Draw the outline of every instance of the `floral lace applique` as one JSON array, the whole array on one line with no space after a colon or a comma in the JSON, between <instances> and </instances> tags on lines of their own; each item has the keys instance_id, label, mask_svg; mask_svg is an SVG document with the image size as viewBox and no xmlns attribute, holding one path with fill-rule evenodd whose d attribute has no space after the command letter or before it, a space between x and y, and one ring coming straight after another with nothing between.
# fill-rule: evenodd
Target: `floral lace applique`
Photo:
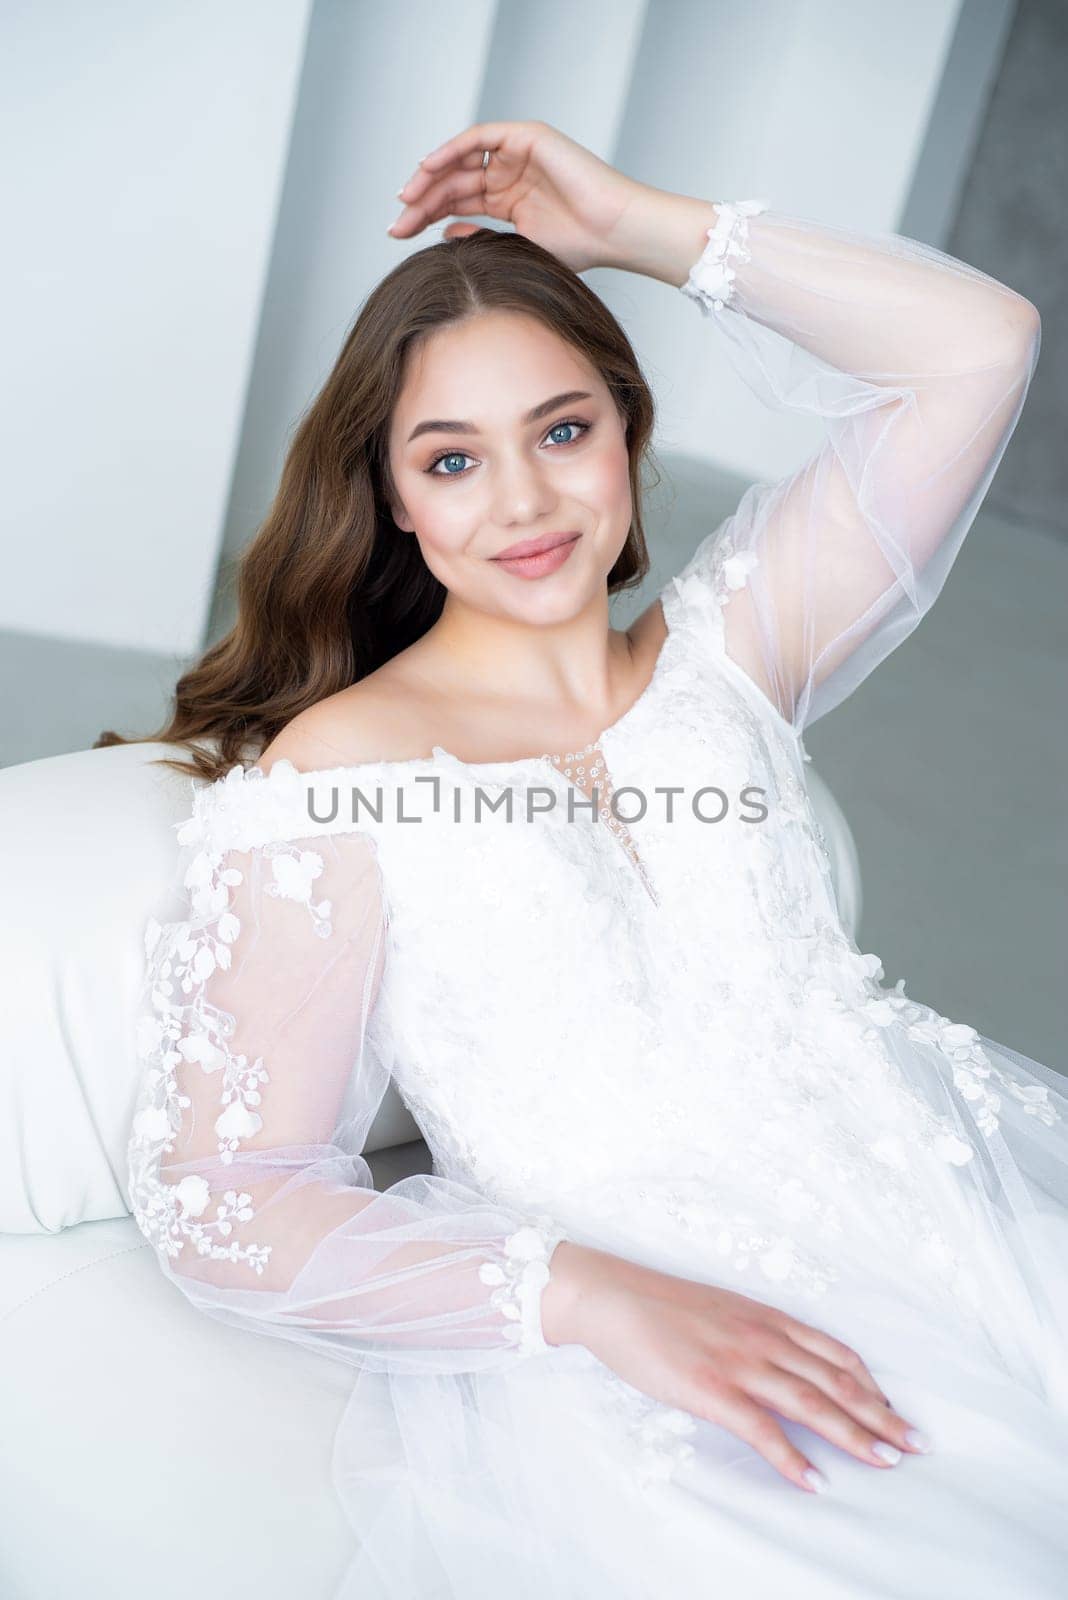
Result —
<instances>
[{"instance_id":1,"label":"floral lace applique","mask_svg":"<svg viewBox=\"0 0 1068 1600\"><path fill-rule=\"evenodd\" d=\"M485 1262L479 1268L479 1280L488 1285L499 1285L489 1299L511 1323L504 1331L505 1338L516 1345L518 1353L525 1356L542 1353L552 1348L544 1338L540 1313L542 1291L550 1278L549 1261L555 1248L566 1236L549 1214L539 1214L532 1223L524 1225L507 1237L503 1244L504 1262Z\"/></svg>"},{"instance_id":2,"label":"floral lace applique","mask_svg":"<svg viewBox=\"0 0 1068 1600\"><path fill-rule=\"evenodd\" d=\"M684 603L708 610L717 616L733 592L746 586L752 572L759 565L759 558L754 550L736 550L732 536L728 534L712 535L698 550L686 569L671 581L674 591Z\"/></svg>"},{"instance_id":3,"label":"floral lace applique","mask_svg":"<svg viewBox=\"0 0 1068 1600\"><path fill-rule=\"evenodd\" d=\"M748 245L748 217L768 210L768 202L762 199L734 202L718 202L716 222L706 232L707 242L701 255L691 268L687 281L681 287L681 292L695 301L705 315L722 310L733 296L735 271L731 261L746 262L750 260Z\"/></svg>"},{"instance_id":4,"label":"floral lace applique","mask_svg":"<svg viewBox=\"0 0 1068 1600\"><path fill-rule=\"evenodd\" d=\"M645 1490L670 1484L681 1465L694 1456L695 1448L691 1441L697 1430L697 1420L692 1413L659 1402L628 1383L608 1368L599 1371L604 1396L622 1427L636 1482Z\"/></svg>"},{"instance_id":5,"label":"floral lace applique","mask_svg":"<svg viewBox=\"0 0 1068 1600\"><path fill-rule=\"evenodd\" d=\"M891 992L880 991L862 1009L877 1026L886 1027L899 1020L907 1025L908 1037L933 1045L953 1066L953 1083L970 1106L980 1132L989 1137L998 1132L1001 1098L990 1085L992 1080L1021 1103L1025 1112L1050 1127L1061 1120L1059 1111L1050 1103L1048 1086L1022 1084L994 1065L979 1042L980 1035L972 1025L952 1021L930 1007L909 999L904 990L904 979L899 979ZM971 1159L975 1151L969 1146L963 1146L958 1136L950 1130L945 1141L944 1157L959 1165Z\"/></svg>"},{"instance_id":6,"label":"floral lace applique","mask_svg":"<svg viewBox=\"0 0 1068 1600\"><path fill-rule=\"evenodd\" d=\"M166 1256L177 1257L188 1240L198 1255L217 1260L244 1261L258 1275L263 1275L272 1247L229 1241L235 1223L253 1219L250 1194L227 1189L211 1220L203 1220L212 1195L207 1179L191 1173L174 1185L160 1179L162 1156L172 1153L189 1097L180 1093L175 1070L181 1062L198 1065L205 1074L222 1073L219 1101L222 1109L214 1124L220 1161L230 1165L242 1141L258 1133L264 1124L258 1110L269 1075L260 1057L253 1061L228 1047L236 1019L204 1002L204 987L217 969L228 971L241 922L231 909L230 890L244 880L239 868L222 866L218 854L204 847L190 859L184 880L193 917L170 927L165 948L159 947L164 930L153 917L145 924L144 949L151 966L148 988L152 1012L140 1016L137 1032L138 1052L148 1065L131 1134L130 1192L133 1212L141 1232ZM324 869L320 854L278 841L264 846L263 855L271 863L272 877L264 892L305 905L317 936L331 937L330 900L312 901L311 888ZM184 840L203 837L196 822L183 825Z\"/></svg>"},{"instance_id":7,"label":"floral lace applique","mask_svg":"<svg viewBox=\"0 0 1068 1600\"><path fill-rule=\"evenodd\" d=\"M808 1298L820 1298L839 1277L839 1273L825 1260L801 1248L789 1234L763 1226L754 1213L724 1211L721 1206L710 1204L709 1185L699 1180L682 1180L651 1190L640 1186L635 1192L640 1201L651 1200L689 1233L704 1232L712 1253L730 1262L735 1271L747 1271L754 1265L769 1282L789 1282ZM840 1224L836 1208L822 1205L814 1195L796 1182L779 1188L779 1204L784 1213L792 1207L806 1214L819 1215L823 1234L829 1238L839 1231Z\"/></svg>"}]
</instances>

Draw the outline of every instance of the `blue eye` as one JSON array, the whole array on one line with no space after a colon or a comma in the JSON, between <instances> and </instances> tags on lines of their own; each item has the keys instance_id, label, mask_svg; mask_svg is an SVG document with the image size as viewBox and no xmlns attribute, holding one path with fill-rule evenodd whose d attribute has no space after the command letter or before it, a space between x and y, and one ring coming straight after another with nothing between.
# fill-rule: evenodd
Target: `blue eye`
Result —
<instances>
[{"instance_id":1,"label":"blue eye","mask_svg":"<svg viewBox=\"0 0 1068 1600\"><path fill-rule=\"evenodd\" d=\"M576 422L570 421L567 421L556 424L550 431L550 435L564 429L580 427L584 427L587 425ZM574 441L568 440L556 441L559 443L569 443Z\"/></svg>"},{"instance_id":2,"label":"blue eye","mask_svg":"<svg viewBox=\"0 0 1068 1600\"><path fill-rule=\"evenodd\" d=\"M464 451L448 450L439 453L424 470L429 475L458 478L468 475L469 469L437 471L439 465L446 462L460 462L471 459ZM553 425L546 438L568 429L580 429L579 439L590 430L592 424L576 419L568 419ZM559 448L578 441L574 437L555 441Z\"/></svg>"},{"instance_id":3,"label":"blue eye","mask_svg":"<svg viewBox=\"0 0 1068 1600\"><path fill-rule=\"evenodd\" d=\"M435 459L433 466L436 466L439 462L458 461L464 460L465 456L463 452L450 452ZM445 476L452 475L459 475L452 472L447 472L439 475Z\"/></svg>"}]
</instances>

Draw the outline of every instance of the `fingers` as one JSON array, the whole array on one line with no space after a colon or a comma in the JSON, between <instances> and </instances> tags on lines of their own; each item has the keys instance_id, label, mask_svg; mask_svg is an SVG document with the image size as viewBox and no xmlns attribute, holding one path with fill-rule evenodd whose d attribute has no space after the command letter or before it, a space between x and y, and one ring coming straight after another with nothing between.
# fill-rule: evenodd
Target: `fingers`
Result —
<instances>
[{"instance_id":1,"label":"fingers","mask_svg":"<svg viewBox=\"0 0 1068 1600\"><path fill-rule=\"evenodd\" d=\"M416 171L398 190L398 198L405 202L405 209L387 231L397 237L409 237L452 211L462 215L484 214L497 215L488 204L488 169L483 171L483 150L497 153L497 164L490 164L498 191L501 162L524 155L540 124L516 122L488 122L475 124L441 145L422 158ZM501 148L507 138L507 150Z\"/></svg>"},{"instance_id":2,"label":"fingers","mask_svg":"<svg viewBox=\"0 0 1068 1600\"><path fill-rule=\"evenodd\" d=\"M888 1441L900 1450L923 1453L923 1447L916 1443L916 1435L911 1424L894 1409L877 1388L873 1390L863 1379L861 1372L855 1373L801 1350L791 1341L788 1349L775 1364L816 1387L880 1439Z\"/></svg>"},{"instance_id":3,"label":"fingers","mask_svg":"<svg viewBox=\"0 0 1068 1600\"><path fill-rule=\"evenodd\" d=\"M793 1319L784 1314L775 1326L798 1346L852 1374L886 1406L890 1406L891 1402L877 1383L858 1353L845 1344L820 1330Z\"/></svg>"},{"instance_id":4,"label":"fingers","mask_svg":"<svg viewBox=\"0 0 1068 1600\"><path fill-rule=\"evenodd\" d=\"M398 197L408 201L422 200L431 185L454 172L463 172L473 174L481 180L484 176L481 149L455 162L451 162L446 166L425 167L422 163L398 191Z\"/></svg>"},{"instance_id":5,"label":"fingers","mask_svg":"<svg viewBox=\"0 0 1068 1600\"><path fill-rule=\"evenodd\" d=\"M921 1454L930 1451L930 1444L923 1434L903 1417L875 1383L859 1355L834 1341L830 1341L842 1355L843 1365L802 1354L796 1340L791 1340L785 1359L780 1363L821 1388L870 1427L873 1432L899 1449Z\"/></svg>"},{"instance_id":6,"label":"fingers","mask_svg":"<svg viewBox=\"0 0 1068 1600\"><path fill-rule=\"evenodd\" d=\"M480 182L473 182L469 175L450 173L447 177L428 189L420 199L409 201L389 230L397 237L409 237L450 214L463 215L490 214L487 209L487 197Z\"/></svg>"},{"instance_id":7,"label":"fingers","mask_svg":"<svg viewBox=\"0 0 1068 1600\"><path fill-rule=\"evenodd\" d=\"M793 1336L786 1336L790 1360L787 1364L800 1373L815 1380L818 1374L822 1382L836 1382L842 1384L842 1392L850 1392L850 1384L855 1384L859 1394L875 1403L886 1413L892 1410L891 1403L859 1356L843 1348L843 1353L825 1354L823 1350L814 1350L809 1342L803 1343Z\"/></svg>"},{"instance_id":8,"label":"fingers","mask_svg":"<svg viewBox=\"0 0 1068 1600\"><path fill-rule=\"evenodd\" d=\"M529 125L512 121L476 123L436 148L422 158L421 166L433 173L437 173L444 167L474 154L480 166L483 149L495 149L509 133L514 134Z\"/></svg>"},{"instance_id":9,"label":"fingers","mask_svg":"<svg viewBox=\"0 0 1068 1600\"><path fill-rule=\"evenodd\" d=\"M906 1436L910 1425L869 1394L853 1376L838 1368L825 1367L812 1381L791 1370L768 1362L762 1362L748 1369L742 1383L746 1394L784 1416L799 1422L867 1464L884 1467L896 1465L905 1450L910 1449Z\"/></svg>"},{"instance_id":10,"label":"fingers","mask_svg":"<svg viewBox=\"0 0 1068 1600\"><path fill-rule=\"evenodd\" d=\"M825 1480L803 1453L790 1440L781 1426L769 1412L754 1404L743 1391L713 1378L702 1385L699 1402L694 1408L697 1414L723 1426L753 1448L788 1481L810 1493L825 1486Z\"/></svg>"}]
</instances>

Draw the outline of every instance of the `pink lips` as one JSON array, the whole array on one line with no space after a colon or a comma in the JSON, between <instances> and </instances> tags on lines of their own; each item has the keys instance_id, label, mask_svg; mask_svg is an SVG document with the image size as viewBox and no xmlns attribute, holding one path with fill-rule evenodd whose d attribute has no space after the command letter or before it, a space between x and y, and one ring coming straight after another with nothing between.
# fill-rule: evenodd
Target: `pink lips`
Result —
<instances>
[{"instance_id":1,"label":"pink lips","mask_svg":"<svg viewBox=\"0 0 1068 1600\"><path fill-rule=\"evenodd\" d=\"M543 576L558 569L568 558L581 535L577 533L546 535L540 539L523 541L509 548L493 559L496 563L515 575L532 578Z\"/></svg>"}]
</instances>

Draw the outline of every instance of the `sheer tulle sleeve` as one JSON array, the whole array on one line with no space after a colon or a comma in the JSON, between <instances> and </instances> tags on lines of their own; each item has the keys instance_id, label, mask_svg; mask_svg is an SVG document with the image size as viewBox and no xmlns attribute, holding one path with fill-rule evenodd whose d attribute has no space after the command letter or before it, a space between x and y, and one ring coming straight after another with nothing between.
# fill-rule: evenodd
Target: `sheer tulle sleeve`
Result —
<instances>
[{"instance_id":1,"label":"sheer tulle sleeve","mask_svg":"<svg viewBox=\"0 0 1068 1600\"><path fill-rule=\"evenodd\" d=\"M723 606L725 648L798 732L841 702L913 630L938 596L1019 418L1040 349L1041 325L1037 309L1018 293L962 262L901 235L872 236L779 214L758 200L720 204L704 250L681 287L708 318L734 367L766 405L820 417L826 437L813 456L782 481L752 484L731 517L704 539L683 576L715 584Z\"/></svg>"},{"instance_id":2,"label":"sheer tulle sleeve","mask_svg":"<svg viewBox=\"0 0 1068 1600\"><path fill-rule=\"evenodd\" d=\"M297 769L275 763L269 783L233 769L241 784L200 785L189 820L179 827L181 919L146 926L147 965L137 1029L142 1075L129 1144L129 1195L132 1212L168 1276L196 1306L225 1322L319 1348L372 1371L461 1372L497 1367L545 1350L539 1308L554 1245L564 1236L546 1215L521 1217L449 1179L417 1174L377 1193L361 1150L392 1073L389 1039L376 1004L388 963L388 922L374 840L361 830L294 836L292 803L281 827L275 803L287 777L299 788Z\"/></svg>"}]
</instances>

